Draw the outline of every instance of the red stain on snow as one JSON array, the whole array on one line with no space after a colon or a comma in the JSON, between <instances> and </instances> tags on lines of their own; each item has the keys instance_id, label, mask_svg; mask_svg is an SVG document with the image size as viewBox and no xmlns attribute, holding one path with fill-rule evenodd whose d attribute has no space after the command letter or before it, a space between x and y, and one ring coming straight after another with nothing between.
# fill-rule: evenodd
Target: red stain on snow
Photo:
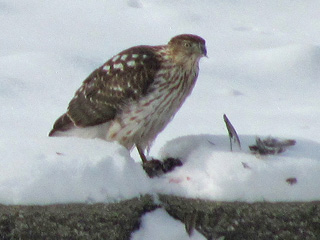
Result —
<instances>
[{"instance_id":1,"label":"red stain on snow","mask_svg":"<svg viewBox=\"0 0 320 240\"><path fill-rule=\"evenodd\" d=\"M171 178L169 179L169 183L173 183L178 184L184 181L190 181L191 179L191 177L187 176L188 177L183 178L185 177L177 178Z\"/></svg>"}]
</instances>

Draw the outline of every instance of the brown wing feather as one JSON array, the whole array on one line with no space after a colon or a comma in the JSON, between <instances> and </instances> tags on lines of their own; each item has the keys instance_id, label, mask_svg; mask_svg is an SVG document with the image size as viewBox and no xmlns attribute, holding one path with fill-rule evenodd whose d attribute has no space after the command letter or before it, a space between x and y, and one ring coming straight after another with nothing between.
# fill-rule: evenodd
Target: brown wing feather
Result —
<instances>
[{"instance_id":1,"label":"brown wing feather","mask_svg":"<svg viewBox=\"0 0 320 240\"><path fill-rule=\"evenodd\" d=\"M80 127L92 126L106 122L113 119L120 112L124 105L136 100L147 93L148 88L153 81L156 73L160 66L160 61L157 57L153 48L149 46L137 46L124 51L115 56L93 72L83 83L69 104L67 113L61 116L55 123L53 129L49 135L57 131L64 131L69 129L71 122Z\"/></svg>"}]
</instances>

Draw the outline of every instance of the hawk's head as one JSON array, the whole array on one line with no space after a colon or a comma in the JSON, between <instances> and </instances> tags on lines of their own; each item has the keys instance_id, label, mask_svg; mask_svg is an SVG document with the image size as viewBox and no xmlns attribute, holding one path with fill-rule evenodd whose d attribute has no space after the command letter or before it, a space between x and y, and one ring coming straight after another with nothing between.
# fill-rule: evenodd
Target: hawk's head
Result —
<instances>
[{"instance_id":1,"label":"hawk's head","mask_svg":"<svg viewBox=\"0 0 320 240\"><path fill-rule=\"evenodd\" d=\"M193 61L197 59L197 60L204 56L207 56L207 52L204 39L196 35L188 34L183 34L174 37L169 41L168 45L176 61L180 62L181 61L185 62L192 59Z\"/></svg>"}]
</instances>

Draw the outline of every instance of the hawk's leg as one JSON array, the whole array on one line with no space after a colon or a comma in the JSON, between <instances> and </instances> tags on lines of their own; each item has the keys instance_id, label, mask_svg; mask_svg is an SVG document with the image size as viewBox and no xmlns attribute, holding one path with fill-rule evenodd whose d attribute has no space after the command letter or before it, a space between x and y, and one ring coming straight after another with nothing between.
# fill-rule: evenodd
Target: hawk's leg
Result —
<instances>
[{"instance_id":1,"label":"hawk's leg","mask_svg":"<svg viewBox=\"0 0 320 240\"><path fill-rule=\"evenodd\" d=\"M148 161L145 155L143 150L137 145L136 146L136 147L140 156L141 159L143 163L146 163Z\"/></svg>"},{"instance_id":2,"label":"hawk's leg","mask_svg":"<svg viewBox=\"0 0 320 240\"><path fill-rule=\"evenodd\" d=\"M163 165L161 161L154 159L148 161L145 155L143 150L139 147L141 146L136 145L138 152L142 161L142 166L145 171L148 175L150 177L159 176L163 174L162 165Z\"/></svg>"},{"instance_id":3,"label":"hawk's leg","mask_svg":"<svg viewBox=\"0 0 320 240\"><path fill-rule=\"evenodd\" d=\"M182 161L176 158L168 158L163 161L163 162L159 160L155 159L150 160L148 161L142 149L138 146L136 146L137 149L139 154L142 161L142 166L145 171L148 175L150 177L159 176L165 173L172 171L177 166L183 166Z\"/></svg>"}]
</instances>

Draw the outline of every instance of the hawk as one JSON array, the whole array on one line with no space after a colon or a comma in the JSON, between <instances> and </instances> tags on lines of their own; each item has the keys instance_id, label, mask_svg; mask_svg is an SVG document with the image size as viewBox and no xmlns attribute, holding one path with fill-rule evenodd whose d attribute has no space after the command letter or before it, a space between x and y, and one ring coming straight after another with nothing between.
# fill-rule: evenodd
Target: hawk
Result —
<instances>
[{"instance_id":1,"label":"hawk","mask_svg":"<svg viewBox=\"0 0 320 240\"><path fill-rule=\"evenodd\" d=\"M199 36L188 34L182 34L172 38L167 45L155 46L136 46L123 51L113 57L89 75L80 88L76 92L68 107L67 112L57 119L49 136L75 136L87 138L99 138L109 141L117 141L129 150L136 147L143 162L147 161L144 152L149 149L154 139L166 126L181 106L194 87L199 71L199 61L201 57L206 56L205 40Z\"/></svg>"}]
</instances>

